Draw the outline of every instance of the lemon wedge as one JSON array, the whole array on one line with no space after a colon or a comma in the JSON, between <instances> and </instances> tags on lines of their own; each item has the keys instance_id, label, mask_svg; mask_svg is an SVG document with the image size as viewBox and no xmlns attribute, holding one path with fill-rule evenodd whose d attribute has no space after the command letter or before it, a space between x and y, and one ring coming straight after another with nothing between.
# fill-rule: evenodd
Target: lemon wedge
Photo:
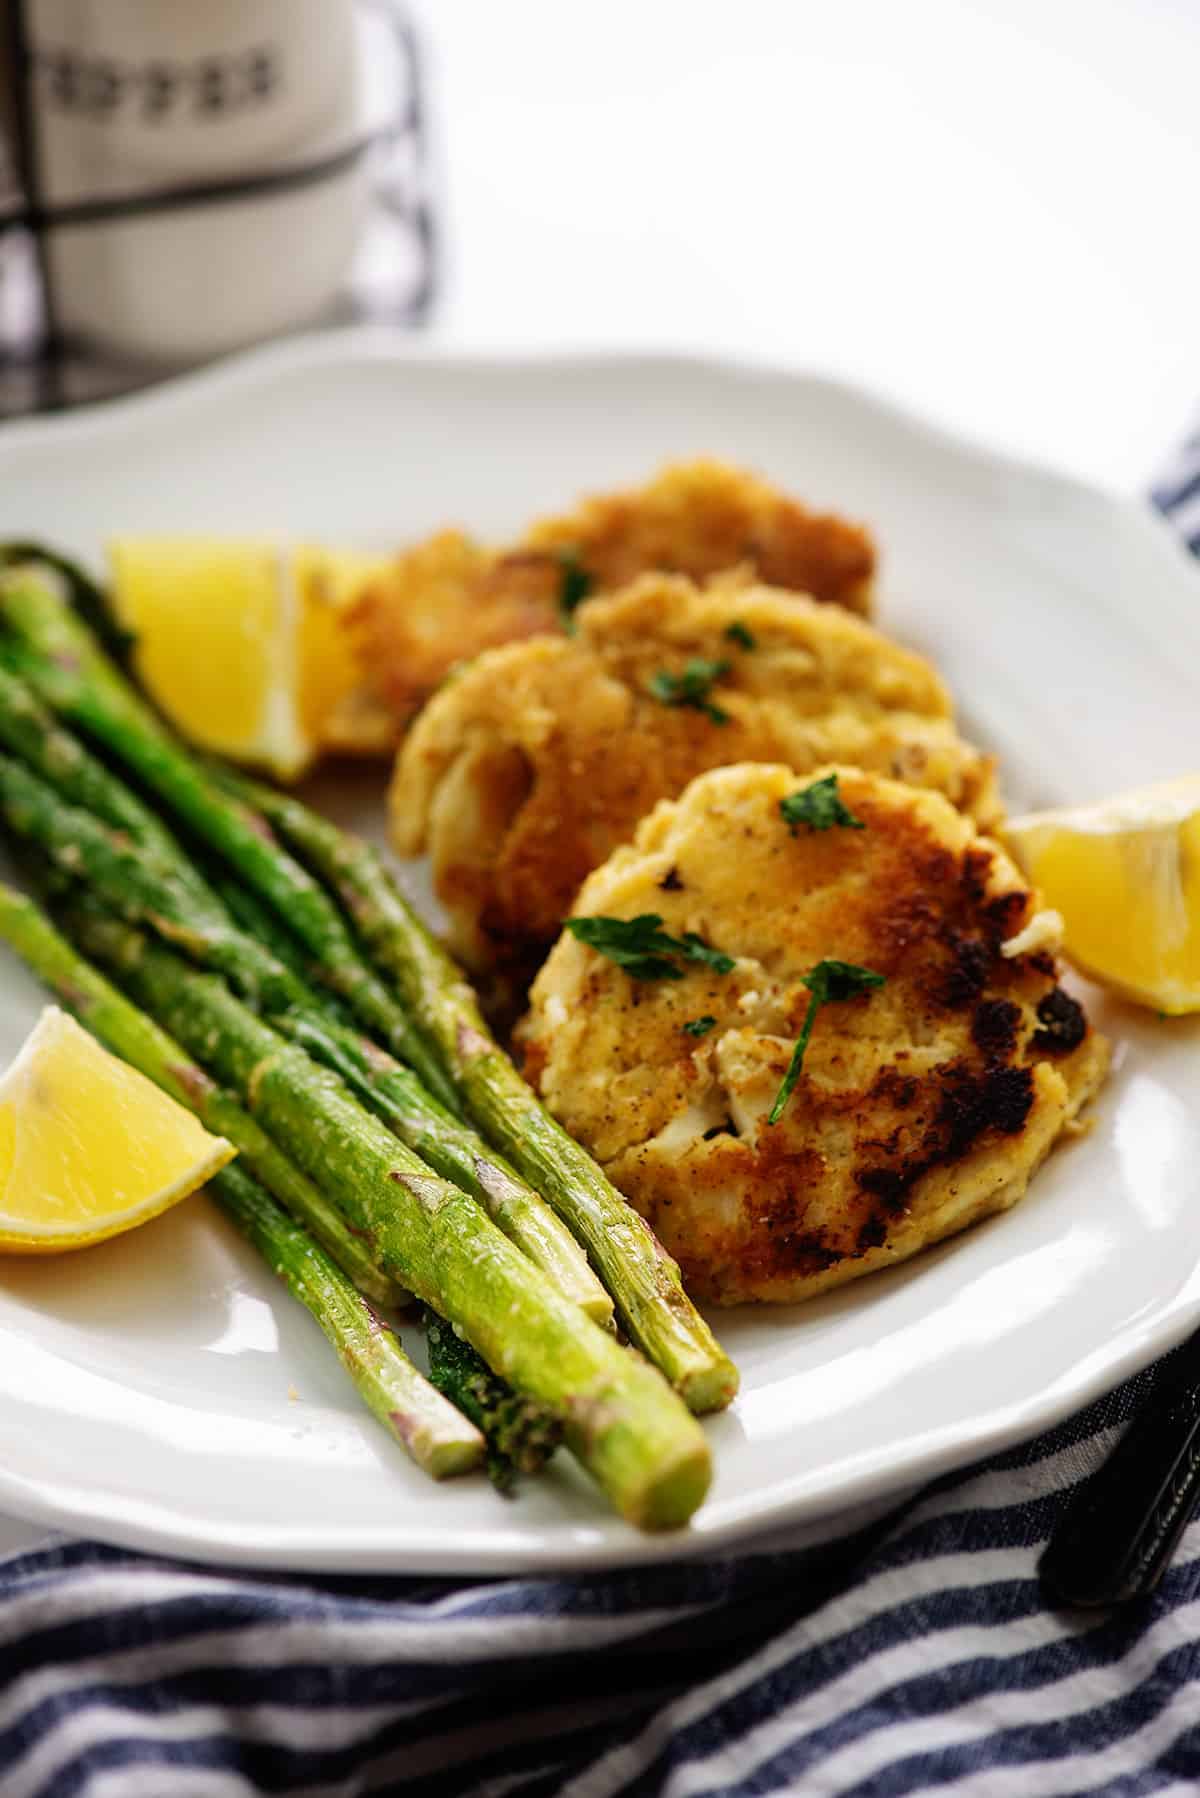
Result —
<instances>
[{"instance_id":1,"label":"lemon wedge","mask_svg":"<svg viewBox=\"0 0 1200 1798\"><path fill-rule=\"evenodd\" d=\"M1006 843L1027 875L1065 920L1065 952L1083 971L1134 1000L1174 1015L1200 1010L1200 772L1116 796L1094 806L1029 814L1010 821L1002 830Z\"/></svg>"},{"instance_id":2,"label":"lemon wedge","mask_svg":"<svg viewBox=\"0 0 1200 1798\"><path fill-rule=\"evenodd\" d=\"M341 628L341 615L363 582L382 565L376 559L306 544L289 546L267 539L220 539L204 537L122 537L110 543L114 609L121 624L135 639L133 658L137 674L160 709L183 734L200 747L269 770L285 781L298 778L320 754L328 718L361 678L350 635Z\"/></svg>"},{"instance_id":3,"label":"lemon wedge","mask_svg":"<svg viewBox=\"0 0 1200 1798\"><path fill-rule=\"evenodd\" d=\"M49 1006L0 1083L0 1248L9 1252L48 1253L88 1246L136 1226L188 1196L234 1157L233 1145L206 1132L197 1119L135 1070L108 1053L67 1014Z\"/></svg>"},{"instance_id":4,"label":"lemon wedge","mask_svg":"<svg viewBox=\"0 0 1200 1798\"><path fill-rule=\"evenodd\" d=\"M297 706L302 729L310 743L327 747L329 724L340 705L361 684L362 672L352 635L344 627L345 612L362 588L385 566L378 558L301 543L293 553L293 575L299 603Z\"/></svg>"}]
</instances>

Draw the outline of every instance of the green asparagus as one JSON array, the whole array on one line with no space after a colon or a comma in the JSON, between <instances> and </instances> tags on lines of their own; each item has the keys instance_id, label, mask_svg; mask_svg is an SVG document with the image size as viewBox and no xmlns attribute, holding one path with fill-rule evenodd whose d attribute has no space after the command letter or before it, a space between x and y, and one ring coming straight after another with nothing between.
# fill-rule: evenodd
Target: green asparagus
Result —
<instances>
[{"instance_id":1,"label":"green asparagus","mask_svg":"<svg viewBox=\"0 0 1200 1798\"><path fill-rule=\"evenodd\" d=\"M231 876L217 863L206 868L211 888L240 929L261 943L300 980L310 985L313 978L311 960L300 941L258 895ZM344 1027L355 1028L352 1015L342 1000L328 989L321 989L320 1001L328 1016Z\"/></svg>"},{"instance_id":2,"label":"green asparagus","mask_svg":"<svg viewBox=\"0 0 1200 1798\"><path fill-rule=\"evenodd\" d=\"M359 1033L328 1014L323 1002L264 944L235 926L219 898L197 881L181 882L174 865L139 848L86 812L65 803L22 764L0 754L0 813L13 831L36 844L59 870L82 881L106 906L131 922L145 923L205 965L225 974L237 992L312 1056L339 1074L355 1095L436 1170L483 1200L495 1221L528 1256L601 1323L610 1323L613 1305L569 1231L547 1205L477 1135L428 1095L415 1075Z\"/></svg>"},{"instance_id":3,"label":"green asparagus","mask_svg":"<svg viewBox=\"0 0 1200 1798\"><path fill-rule=\"evenodd\" d=\"M19 758L69 802L89 812L147 852L172 860L181 873L192 868L156 815L61 726L24 685L0 663L0 747Z\"/></svg>"},{"instance_id":4,"label":"green asparagus","mask_svg":"<svg viewBox=\"0 0 1200 1798\"><path fill-rule=\"evenodd\" d=\"M242 1164L313 1233L363 1293L380 1305L395 1306L408 1300L403 1288L376 1267L363 1241L350 1230L340 1212L313 1181L289 1160L253 1117L173 1040L77 954L31 899L0 882L0 936L86 1028L111 1050L196 1114L212 1133L224 1137L238 1149Z\"/></svg>"},{"instance_id":5,"label":"green asparagus","mask_svg":"<svg viewBox=\"0 0 1200 1798\"><path fill-rule=\"evenodd\" d=\"M98 646L87 627L36 570L12 569L0 579L0 662L32 688L45 706L73 722L90 739L101 744L164 802L178 821L228 863L275 908L310 950L318 977L348 1002L365 1028L419 1074L425 1087L451 1111L460 1111L458 1094L433 1051L363 959L337 909L320 885L280 848L261 821L217 787Z\"/></svg>"},{"instance_id":6,"label":"green asparagus","mask_svg":"<svg viewBox=\"0 0 1200 1798\"><path fill-rule=\"evenodd\" d=\"M631 1339L660 1367L693 1409L702 1412L726 1406L737 1390L737 1371L685 1294L677 1265L591 1158L551 1117L490 1035L468 982L407 904L372 846L339 830L293 798L231 775L246 803L257 808L296 854L338 894L379 966L393 979L407 1008L441 1055L445 1072L462 1091L478 1127L550 1203L584 1246L605 1282Z\"/></svg>"},{"instance_id":7,"label":"green asparagus","mask_svg":"<svg viewBox=\"0 0 1200 1798\"><path fill-rule=\"evenodd\" d=\"M436 1480L471 1471L483 1463L486 1446L481 1430L413 1366L393 1333L335 1263L236 1163L217 1174L207 1187L220 1206L284 1282L291 1294L308 1309L334 1348L366 1404L425 1472Z\"/></svg>"},{"instance_id":8,"label":"green asparagus","mask_svg":"<svg viewBox=\"0 0 1200 1798\"><path fill-rule=\"evenodd\" d=\"M389 1088L399 1101L399 1115L390 1115L378 1105L372 1106L390 1127L436 1171L482 1201L495 1222L520 1248L596 1321L611 1328L614 1305L575 1240L554 1212L474 1130L445 1115L432 1116L416 1094L405 1100L400 1083L413 1078L382 1057L375 1084L387 1086L386 1071L389 1064L395 1072ZM262 902L230 880L218 881L218 892L231 913L270 944L275 953L303 978L304 954ZM322 993L321 1000L336 1019L342 1016L335 996Z\"/></svg>"},{"instance_id":9,"label":"green asparagus","mask_svg":"<svg viewBox=\"0 0 1200 1798\"><path fill-rule=\"evenodd\" d=\"M80 564L45 545L30 541L8 540L0 543L0 570L21 566L31 566L50 573L52 579L68 596L73 610L88 625L106 651L121 665L125 665L136 642L135 636L118 622L104 592Z\"/></svg>"},{"instance_id":10,"label":"green asparagus","mask_svg":"<svg viewBox=\"0 0 1200 1798\"><path fill-rule=\"evenodd\" d=\"M213 893L181 878L177 865L145 852L123 832L113 830L89 812L64 802L57 792L22 763L0 753L0 812L11 831L35 844L59 871L81 880L127 921L148 924L194 959L225 974L248 1002L277 1020L366 1097L372 1061L361 1036L330 1025L321 1009L308 1003L304 986L262 943L236 928Z\"/></svg>"},{"instance_id":11,"label":"green asparagus","mask_svg":"<svg viewBox=\"0 0 1200 1798\"><path fill-rule=\"evenodd\" d=\"M517 1389L560 1411L566 1441L624 1517L647 1530L679 1526L703 1499L711 1477L710 1453L700 1428L652 1367L622 1347L569 1300L502 1235L476 1200L440 1178L351 1098L338 1079L260 1021L215 975L204 974L116 919L100 919L82 909L70 926L87 954L118 970L121 981L188 1049L238 1092L269 1133L288 1143L291 1154L336 1203L384 1269L460 1329L489 1366Z\"/></svg>"},{"instance_id":12,"label":"green asparagus","mask_svg":"<svg viewBox=\"0 0 1200 1798\"><path fill-rule=\"evenodd\" d=\"M0 936L98 1039L199 1116L210 1130L236 1144L240 1169L247 1169L309 1229L365 1296L390 1309L405 1305L410 1295L376 1269L359 1235L354 1234L330 1201L275 1145L258 1123L175 1042L74 951L32 900L0 883ZM561 1439L561 1425L540 1404L517 1396L486 1369L475 1353L455 1336L456 1349L441 1356L433 1383L452 1400L460 1387L469 1401L466 1414L483 1429L489 1446L488 1467L494 1482L507 1489L514 1471L536 1472ZM75 901L96 915L93 900Z\"/></svg>"},{"instance_id":13,"label":"green asparagus","mask_svg":"<svg viewBox=\"0 0 1200 1798\"><path fill-rule=\"evenodd\" d=\"M518 1473L533 1474L539 1472L564 1436L560 1419L536 1402L514 1393L503 1381L499 1381L473 1349L447 1321L427 1309L425 1316L430 1381L483 1431L488 1443L487 1470L494 1486L505 1494L512 1492Z\"/></svg>"},{"instance_id":14,"label":"green asparagus","mask_svg":"<svg viewBox=\"0 0 1200 1798\"><path fill-rule=\"evenodd\" d=\"M237 1145L240 1160L210 1181L208 1189L312 1313L334 1345L367 1403L425 1471L438 1478L479 1466L485 1447L479 1431L418 1374L366 1300L389 1306L408 1299L402 1288L375 1268L363 1245L324 1195L277 1149L259 1125L162 1031L118 993L61 938L31 900L0 884L0 937L7 941L98 1039L199 1116L208 1128ZM264 1180L294 1214L290 1219L257 1181ZM304 1219L318 1241L309 1237L296 1219Z\"/></svg>"}]
</instances>

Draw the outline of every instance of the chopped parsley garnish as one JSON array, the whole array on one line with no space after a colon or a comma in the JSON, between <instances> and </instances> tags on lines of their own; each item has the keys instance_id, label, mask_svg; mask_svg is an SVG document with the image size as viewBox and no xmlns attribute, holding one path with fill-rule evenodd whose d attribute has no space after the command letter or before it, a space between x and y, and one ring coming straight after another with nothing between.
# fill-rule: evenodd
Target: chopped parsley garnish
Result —
<instances>
[{"instance_id":1,"label":"chopped parsley garnish","mask_svg":"<svg viewBox=\"0 0 1200 1798\"><path fill-rule=\"evenodd\" d=\"M730 662L696 657L689 660L681 674L677 675L664 670L656 673L650 681L649 690L652 696L665 705L686 707L703 712L712 722L722 725L729 721L729 714L712 702L709 696L714 683L730 670Z\"/></svg>"},{"instance_id":2,"label":"chopped parsley garnish","mask_svg":"<svg viewBox=\"0 0 1200 1798\"><path fill-rule=\"evenodd\" d=\"M725 629L724 636L737 644L746 651L753 651L757 646L757 640L747 626L742 621L734 621Z\"/></svg>"},{"instance_id":3,"label":"chopped parsley garnish","mask_svg":"<svg viewBox=\"0 0 1200 1798\"><path fill-rule=\"evenodd\" d=\"M558 550L560 569L559 609L568 633L574 631L574 613L583 600L591 593L593 586L593 577L580 561L576 550L569 546Z\"/></svg>"},{"instance_id":4,"label":"chopped parsley garnish","mask_svg":"<svg viewBox=\"0 0 1200 1798\"><path fill-rule=\"evenodd\" d=\"M703 1037L716 1026L717 1020L714 1016L706 1014L691 1020L682 1025L683 1032L695 1038Z\"/></svg>"},{"instance_id":5,"label":"chopped parsley garnish","mask_svg":"<svg viewBox=\"0 0 1200 1798\"><path fill-rule=\"evenodd\" d=\"M822 959L803 977L802 983L810 992L811 996L802 1025L790 1062L768 1118L769 1125L776 1124L784 1110L798 1079L817 1013L823 1004L842 1002L885 983L885 976L868 969L834 959Z\"/></svg>"},{"instance_id":6,"label":"chopped parsley garnish","mask_svg":"<svg viewBox=\"0 0 1200 1798\"><path fill-rule=\"evenodd\" d=\"M779 803L779 810L795 836L801 823L806 824L813 830L823 831L834 826L856 829L865 829L864 823L853 815L841 800L838 790L838 775L833 773L782 799Z\"/></svg>"},{"instance_id":7,"label":"chopped parsley garnish","mask_svg":"<svg viewBox=\"0 0 1200 1798\"><path fill-rule=\"evenodd\" d=\"M577 939L606 956L637 980L682 979L685 969L677 965L679 961L705 964L721 975L732 972L735 960L706 944L698 934L689 931L681 938L672 937L661 929L663 918L650 912L627 920L601 916L568 919L565 926Z\"/></svg>"},{"instance_id":8,"label":"chopped parsley garnish","mask_svg":"<svg viewBox=\"0 0 1200 1798\"><path fill-rule=\"evenodd\" d=\"M732 972L736 964L734 958L707 945L697 933L687 931L681 940L683 953L688 960L704 964L712 968L714 972L723 975Z\"/></svg>"}]
</instances>

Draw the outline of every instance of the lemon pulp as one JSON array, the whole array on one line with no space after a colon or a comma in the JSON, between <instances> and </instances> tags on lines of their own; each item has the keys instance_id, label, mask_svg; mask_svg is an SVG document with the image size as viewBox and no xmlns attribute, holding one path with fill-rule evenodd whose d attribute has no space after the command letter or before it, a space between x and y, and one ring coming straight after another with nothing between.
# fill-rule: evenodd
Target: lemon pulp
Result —
<instances>
[{"instance_id":1,"label":"lemon pulp","mask_svg":"<svg viewBox=\"0 0 1200 1798\"><path fill-rule=\"evenodd\" d=\"M1200 773L1122 795L1092 807L1028 815L1011 821L1003 832L1016 857L1050 905L1064 915L1066 952L1081 969L1138 1001L1172 1014L1200 1010Z\"/></svg>"},{"instance_id":2,"label":"lemon pulp","mask_svg":"<svg viewBox=\"0 0 1200 1798\"><path fill-rule=\"evenodd\" d=\"M360 584L379 564L370 558L308 545L289 547L268 539L222 539L203 537L118 538L109 546L117 617L134 638L133 662L140 680L164 714L193 743L238 761L264 766L285 780L299 777L322 747L324 726L337 703L360 682L351 635L341 628L341 614Z\"/></svg>"},{"instance_id":3,"label":"lemon pulp","mask_svg":"<svg viewBox=\"0 0 1200 1798\"><path fill-rule=\"evenodd\" d=\"M353 638L342 624L346 609L381 565L377 558L301 543L294 552L293 571L299 606L299 628L297 705L302 729L310 742L322 744L329 719L342 699L358 686L362 675Z\"/></svg>"},{"instance_id":4,"label":"lemon pulp","mask_svg":"<svg viewBox=\"0 0 1200 1798\"><path fill-rule=\"evenodd\" d=\"M134 1226L188 1195L231 1159L235 1150L223 1139L211 1136L195 1117L134 1070L112 1056L61 1010L47 1008L13 1065L0 1079L0 1247L38 1251L83 1246Z\"/></svg>"}]
</instances>

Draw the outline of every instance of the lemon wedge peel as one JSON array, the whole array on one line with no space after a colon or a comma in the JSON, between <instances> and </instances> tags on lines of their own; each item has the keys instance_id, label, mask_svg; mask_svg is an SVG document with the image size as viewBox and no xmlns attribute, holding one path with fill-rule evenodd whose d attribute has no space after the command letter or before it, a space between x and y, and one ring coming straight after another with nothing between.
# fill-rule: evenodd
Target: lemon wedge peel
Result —
<instances>
[{"instance_id":1,"label":"lemon wedge peel","mask_svg":"<svg viewBox=\"0 0 1200 1798\"><path fill-rule=\"evenodd\" d=\"M64 1011L48 1006L11 1066L0 1078L0 1249L6 1252L42 1254L82 1248L127 1231L183 1200L224 1167L236 1154L233 1144L209 1134L194 1116L136 1071L105 1050Z\"/></svg>"},{"instance_id":2,"label":"lemon wedge peel","mask_svg":"<svg viewBox=\"0 0 1200 1798\"><path fill-rule=\"evenodd\" d=\"M1048 811L1010 820L1002 832L1007 846L1048 904L1063 914L1065 930L1064 952L1081 971L1133 1001L1172 1017L1200 1011L1200 772L1121 794L1094 806Z\"/></svg>"}]
</instances>

